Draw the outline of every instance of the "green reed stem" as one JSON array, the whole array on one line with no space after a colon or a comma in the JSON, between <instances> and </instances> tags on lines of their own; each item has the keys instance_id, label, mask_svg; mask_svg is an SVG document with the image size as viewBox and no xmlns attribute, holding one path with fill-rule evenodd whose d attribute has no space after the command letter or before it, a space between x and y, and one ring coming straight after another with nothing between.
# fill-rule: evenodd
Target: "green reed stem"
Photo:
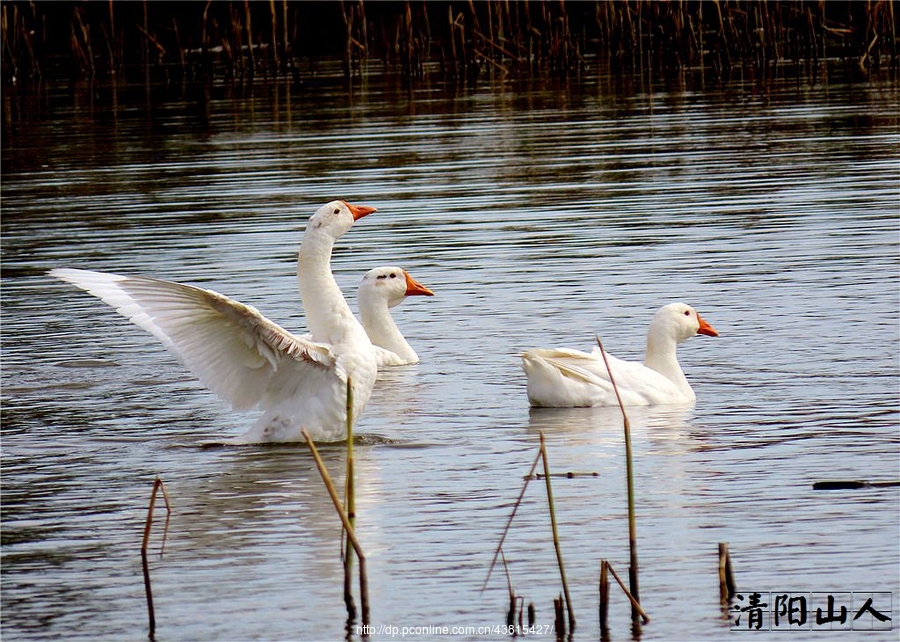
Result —
<instances>
[{"instance_id":1,"label":"green reed stem","mask_svg":"<svg viewBox=\"0 0 900 642\"><path fill-rule=\"evenodd\" d=\"M608 372L623 418L624 435L626 454L626 466L628 509L629 543L630 556L629 581L632 596L638 604L640 600L638 576L639 570L637 551L633 464L631 441L630 424L627 414L600 338L597 335L596 340ZM639 619L640 613L633 602L632 607L632 620L635 626L639 626Z\"/></svg>"},{"instance_id":2,"label":"green reed stem","mask_svg":"<svg viewBox=\"0 0 900 642\"><path fill-rule=\"evenodd\" d=\"M345 507L350 525L355 528L355 494L354 471L353 438L353 403L352 380L348 378L347 383L346 406L346 446L347 450L346 459L345 490ZM345 544L344 555L344 593L345 601L348 611L348 617L352 620L355 615L355 607L352 594L352 568L353 564L351 544L348 538Z\"/></svg>"},{"instance_id":3,"label":"green reed stem","mask_svg":"<svg viewBox=\"0 0 900 642\"><path fill-rule=\"evenodd\" d=\"M575 627L575 617L567 583L559 539L552 491L550 470L548 460L543 431L540 431L540 451L543 462L547 495L550 515L553 540L555 550L566 603L569 623L569 632L574 631Z\"/></svg>"}]
</instances>

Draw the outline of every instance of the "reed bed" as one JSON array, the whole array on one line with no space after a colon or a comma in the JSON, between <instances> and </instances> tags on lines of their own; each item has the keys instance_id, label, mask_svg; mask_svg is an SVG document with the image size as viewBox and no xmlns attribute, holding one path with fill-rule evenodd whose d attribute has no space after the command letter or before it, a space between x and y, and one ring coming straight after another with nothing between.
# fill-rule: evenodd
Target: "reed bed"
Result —
<instances>
[{"instance_id":1,"label":"reed bed","mask_svg":"<svg viewBox=\"0 0 900 642\"><path fill-rule=\"evenodd\" d=\"M467 79L483 76L577 75L595 65L618 65L660 68L703 67L722 73L734 66L750 65L762 68L785 62L815 63L835 58L857 64L863 71L898 62L896 18L893 1L811 0L681 0L670 2L640 0L424 1L364 2L360 0L317 2L226 0L181 3L127 2L38 2L10 0L1 4L2 76L5 83L60 77L115 76L138 72L206 79L220 77L252 80L260 76L297 75L320 58L343 59L345 75L364 74L372 61L413 81L432 69L447 77Z\"/></svg>"}]
</instances>

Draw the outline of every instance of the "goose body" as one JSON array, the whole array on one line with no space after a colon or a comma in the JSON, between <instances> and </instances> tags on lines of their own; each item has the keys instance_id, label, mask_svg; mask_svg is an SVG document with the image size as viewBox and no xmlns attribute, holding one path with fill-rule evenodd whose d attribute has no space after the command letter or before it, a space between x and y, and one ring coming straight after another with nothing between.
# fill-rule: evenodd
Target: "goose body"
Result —
<instances>
[{"instance_id":1,"label":"goose body","mask_svg":"<svg viewBox=\"0 0 900 642\"><path fill-rule=\"evenodd\" d=\"M663 306L655 315L648 329L646 358L643 363L623 361L605 353L624 405L653 405L693 402L696 397L677 360L677 344L697 334L718 336L717 332L691 307L681 302ZM533 349L522 354L522 364L527 380L527 392L530 404L536 407L580 407L617 405L618 403L602 353L598 347L589 353L568 349Z\"/></svg>"},{"instance_id":2,"label":"goose body","mask_svg":"<svg viewBox=\"0 0 900 642\"><path fill-rule=\"evenodd\" d=\"M49 274L86 290L159 339L199 380L239 411L259 407L264 413L245 434L229 443L302 441L301 429L305 428L316 441L336 441L346 437L346 381L353 382L353 420L359 419L368 400L377 374L377 361L365 330L352 314L331 272L330 260L334 242L360 218L376 210L370 207L354 206L342 201L331 201L310 217L298 254L298 279L311 337L294 335L263 316L258 310L213 291L179 283L139 276L129 276L73 269L53 269Z\"/></svg>"}]
</instances>

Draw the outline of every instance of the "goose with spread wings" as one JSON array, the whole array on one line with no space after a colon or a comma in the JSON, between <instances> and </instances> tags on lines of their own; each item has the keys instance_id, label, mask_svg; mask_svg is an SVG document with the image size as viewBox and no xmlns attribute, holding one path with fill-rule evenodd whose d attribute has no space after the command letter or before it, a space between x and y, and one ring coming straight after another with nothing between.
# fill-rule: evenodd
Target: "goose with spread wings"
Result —
<instances>
[{"instance_id":1,"label":"goose with spread wings","mask_svg":"<svg viewBox=\"0 0 900 642\"><path fill-rule=\"evenodd\" d=\"M275 324L255 309L211 290L142 276L129 276L67 268L54 269L48 273L95 295L134 323L158 338L200 381L238 410L261 408L264 413L248 431L228 443L249 443L301 441L304 427L316 441L338 441L346 437L347 381L352 382L354 421L362 415L377 376L378 360L365 330L352 313L331 271L330 260L335 241L351 228L355 221L376 210L372 207L354 206L338 199L327 204L310 217L298 253L298 281L310 336L298 336Z\"/></svg>"}]
</instances>

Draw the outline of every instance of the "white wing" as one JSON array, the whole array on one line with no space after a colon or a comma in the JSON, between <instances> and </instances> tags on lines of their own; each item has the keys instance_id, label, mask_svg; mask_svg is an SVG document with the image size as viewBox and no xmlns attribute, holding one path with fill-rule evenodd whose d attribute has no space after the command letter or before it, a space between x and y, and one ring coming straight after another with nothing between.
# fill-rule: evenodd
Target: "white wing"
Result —
<instances>
[{"instance_id":1,"label":"white wing","mask_svg":"<svg viewBox=\"0 0 900 642\"><path fill-rule=\"evenodd\" d=\"M329 346L313 342L294 335L266 318L255 309L210 290L141 276L127 276L76 269L53 269L50 275L73 284L100 298L134 323L157 337L200 381L239 410L249 409L258 404L268 405L287 395L297 394L300 380L305 380L310 387L315 387L315 382L335 376L333 356Z\"/></svg>"},{"instance_id":2,"label":"white wing","mask_svg":"<svg viewBox=\"0 0 900 642\"><path fill-rule=\"evenodd\" d=\"M530 350L523 354L523 368L526 372L529 398L533 405L554 407L605 406L618 404L606 366L598 348L591 354L569 349L540 349ZM641 405L684 402L676 385L661 374L639 363L623 361L607 353L607 358L624 405Z\"/></svg>"}]
</instances>

